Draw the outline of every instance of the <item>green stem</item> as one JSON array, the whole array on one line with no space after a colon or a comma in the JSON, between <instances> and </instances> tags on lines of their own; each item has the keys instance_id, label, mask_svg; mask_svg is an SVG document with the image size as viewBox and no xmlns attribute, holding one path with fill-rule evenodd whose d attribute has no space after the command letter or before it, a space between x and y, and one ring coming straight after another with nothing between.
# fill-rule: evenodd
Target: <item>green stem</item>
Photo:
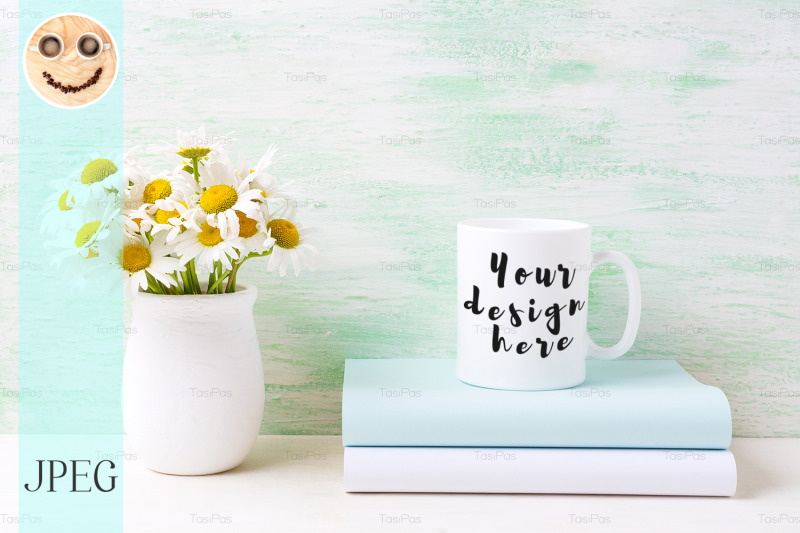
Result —
<instances>
[{"instance_id":1,"label":"green stem","mask_svg":"<svg viewBox=\"0 0 800 533\"><path fill-rule=\"evenodd\" d=\"M161 286L150 273L145 273L146 275L147 282L150 292L157 294L164 294L163 288Z\"/></svg>"},{"instance_id":2,"label":"green stem","mask_svg":"<svg viewBox=\"0 0 800 533\"><path fill-rule=\"evenodd\" d=\"M225 293L235 292L235 279L240 263L234 262L228 278L228 282L224 290Z\"/></svg>"},{"instance_id":3,"label":"green stem","mask_svg":"<svg viewBox=\"0 0 800 533\"><path fill-rule=\"evenodd\" d=\"M238 263L234 263L228 283L226 287L225 292L236 292L236 285L237 277L239 269L245 261L251 257L251 255L248 255L240 260Z\"/></svg>"},{"instance_id":4,"label":"green stem","mask_svg":"<svg viewBox=\"0 0 800 533\"><path fill-rule=\"evenodd\" d=\"M223 272L223 268L221 263L217 263L217 279L220 280L224 277ZM216 291L219 295L221 292L221 288L218 284Z\"/></svg>"},{"instance_id":5,"label":"green stem","mask_svg":"<svg viewBox=\"0 0 800 533\"><path fill-rule=\"evenodd\" d=\"M173 288L175 293L181 295L185 293L181 287L181 286L178 274L177 272L173 272L170 276L175 280L176 284Z\"/></svg>"},{"instance_id":6,"label":"green stem","mask_svg":"<svg viewBox=\"0 0 800 533\"><path fill-rule=\"evenodd\" d=\"M195 259L191 259L187 265L188 269L187 277L189 278L189 282L191 286L191 290L192 294L201 294L202 292L200 287L199 280L196 271Z\"/></svg>"},{"instance_id":7,"label":"green stem","mask_svg":"<svg viewBox=\"0 0 800 533\"><path fill-rule=\"evenodd\" d=\"M188 292L193 293L193 286L192 288L191 283L189 280L188 274L188 270L185 270L179 273L183 282L183 291L185 294L188 290Z\"/></svg>"},{"instance_id":8,"label":"green stem","mask_svg":"<svg viewBox=\"0 0 800 533\"><path fill-rule=\"evenodd\" d=\"M215 280L215 270L214 268L210 274L209 273L208 288L206 292L208 294L212 293L211 292L211 287L214 286Z\"/></svg>"},{"instance_id":9,"label":"green stem","mask_svg":"<svg viewBox=\"0 0 800 533\"><path fill-rule=\"evenodd\" d=\"M199 183L199 162L197 157L193 158L192 157L193 175L195 180Z\"/></svg>"},{"instance_id":10,"label":"green stem","mask_svg":"<svg viewBox=\"0 0 800 533\"><path fill-rule=\"evenodd\" d=\"M215 281L214 285L210 287L208 292L210 293L217 289L220 284L225 278L230 276L230 271L225 273L219 278Z\"/></svg>"}]
</instances>

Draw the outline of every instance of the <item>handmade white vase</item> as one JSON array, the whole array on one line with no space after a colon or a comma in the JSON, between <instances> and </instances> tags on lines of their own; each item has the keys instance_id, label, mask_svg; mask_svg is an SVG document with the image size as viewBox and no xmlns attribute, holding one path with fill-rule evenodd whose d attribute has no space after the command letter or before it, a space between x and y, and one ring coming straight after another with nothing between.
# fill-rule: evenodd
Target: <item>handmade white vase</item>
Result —
<instances>
[{"instance_id":1,"label":"handmade white vase","mask_svg":"<svg viewBox=\"0 0 800 533\"><path fill-rule=\"evenodd\" d=\"M240 287L235 293L177 296L138 293L132 304L133 313L123 368L123 411L125 431L133 452L145 466L158 472L181 475L202 475L222 472L238 466L250 451L259 432L265 399L263 369L253 318L253 307L257 294L256 287Z\"/></svg>"}]
</instances>

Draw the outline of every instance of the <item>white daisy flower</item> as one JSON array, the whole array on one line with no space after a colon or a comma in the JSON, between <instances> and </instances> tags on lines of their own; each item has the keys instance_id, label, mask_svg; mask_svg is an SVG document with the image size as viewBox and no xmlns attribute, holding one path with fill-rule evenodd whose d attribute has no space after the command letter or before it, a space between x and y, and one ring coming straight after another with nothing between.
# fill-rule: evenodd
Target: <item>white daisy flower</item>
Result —
<instances>
[{"instance_id":1,"label":"white daisy flower","mask_svg":"<svg viewBox=\"0 0 800 533\"><path fill-rule=\"evenodd\" d=\"M236 212L239 219L239 232L238 236L242 239L245 250L242 255L246 255L250 253L261 254L269 250L274 244L276 240L269 236L266 224L263 217L260 212L255 218L249 217L240 212Z\"/></svg>"},{"instance_id":2,"label":"white daisy flower","mask_svg":"<svg viewBox=\"0 0 800 533\"><path fill-rule=\"evenodd\" d=\"M206 134L205 126L200 126L197 130L191 131L186 131L176 128L177 146L171 145L167 145L167 150L178 155L182 159L181 166L189 164L184 160L191 160L195 158L207 164L211 164L221 161L228 161L227 153L223 147L233 141L231 136L233 132L223 136L211 136Z\"/></svg>"},{"instance_id":3,"label":"white daisy flower","mask_svg":"<svg viewBox=\"0 0 800 533\"><path fill-rule=\"evenodd\" d=\"M185 177L182 172L176 172L164 171L152 176L145 177L142 183L142 193L140 198L130 198L131 202L126 201L126 209L146 209L149 211L156 211L155 203L160 200L172 197L182 201L196 190L192 185ZM137 203L138 199L142 203Z\"/></svg>"},{"instance_id":4,"label":"white daisy flower","mask_svg":"<svg viewBox=\"0 0 800 533\"><path fill-rule=\"evenodd\" d=\"M63 227L70 224L80 217L80 212L77 208L76 200L74 194L70 194L70 186L73 180L69 180L66 182L55 182L55 191L45 200L45 204L40 213L41 223L40 232L48 234L54 234Z\"/></svg>"},{"instance_id":5,"label":"white daisy flower","mask_svg":"<svg viewBox=\"0 0 800 533\"><path fill-rule=\"evenodd\" d=\"M131 288L135 291L139 289L147 291L148 287L148 274L168 288L178 284L171 274L185 271L185 268L176 257L170 257L174 250L166 243L165 235L155 235L150 243L147 238L141 236L131 237L126 237L121 251L118 251L115 257L116 263L125 273L126 282L130 284Z\"/></svg>"},{"instance_id":6,"label":"white daisy flower","mask_svg":"<svg viewBox=\"0 0 800 533\"><path fill-rule=\"evenodd\" d=\"M240 179L230 167L221 163L210 165L202 165L199 170L202 190L195 202L190 219L190 225L196 229L199 227L197 220L202 219L211 226L219 229L223 239L237 238L239 231L239 219L236 213L237 211L251 218L257 216L259 209L258 203L251 201L259 197L259 192L250 190L249 185L250 177Z\"/></svg>"},{"instance_id":7,"label":"white daisy flower","mask_svg":"<svg viewBox=\"0 0 800 533\"><path fill-rule=\"evenodd\" d=\"M123 218L123 231L127 237L133 237L142 234L140 225L143 218L135 218L139 215L132 215L128 211Z\"/></svg>"},{"instance_id":8,"label":"white daisy flower","mask_svg":"<svg viewBox=\"0 0 800 533\"><path fill-rule=\"evenodd\" d=\"M275 241L273 246L268 265L268 271L278 271L282 278L286 273L289 263L291 263L296 276L305 267L312 271L314 270L312 259L318 252L317 248L308 235L313 232L313 228L302 228L285 218L275 218L267 223L267 235Z\"/></svg>"},{"instance_id":9,"label":"white daisy flower","mask_svg":"<svg viewBox=\"0 0 800 533\"><path fill-rule=\"evenodd\" d=\"M210 225L207 221L202 221L199 225L199 229L189 228L175 238L174 245L174 250L180 259L180 264L184 265L194 259L197 270L213 272L215 262L219 261L225 269L232 269L231 260L235 261L239 259L241 251L246 250L242 239L237 236L227 239L222 238L220 229Z\"/></svg>"},{"instance_id":10,"label":"white daisy flower","mask_svg":"<svg viewBox=\"0 0 800 533\"><path fill-rule=\"evenodd\" d=\"M98 257L98 243L109 237L112 232L122 232L122 223L119 216L120 210L114 203L106 206L101 213L99 208L82 210L81 215L75 224L63 228L56 236L56 240L47 244L59 250L54 256L54 260L60 263L68 257L77 255L83 258Z\"/></svg>"},{"instance_id":11,"label":"white daisy flower","mask_svg":"<svg viewBox=\"0 0 800 533\"><path fill-rule=\"evenodd\" d=\"M267 153L262 157L257 165L249 170L252 180L250 184L251 189L261 191L261 197L259 201L278 199L291 199L295 195L288 190L293 182L288 182L282 186L275 177L266 170L271 166L273 158L277 150L276 145L272 144L268 149ZM242 175L241 162L236 172Z\"/></svg>"},{"instance_id":12,"label":"white daisy flower","mask_svg":"<svg viewBox=\"0 0 800 533\"><path fill-rule=\"evenodd\" d=\"M77 203L81 204L90 196L100 200L105 199L109 193L117 192L123 189L123 176L118 172L119 168L118 162L108 158L97 157L86 164L82 170L79 177L70 189L70 194L76 198Z\"/></svg>"},{"instance_id":13,"label":"white daisy flower","mask_svg":"<svg viewBox=\"0 0 800 533\"><path fill-rule=\"evenodd\" d=\"M171 243L184 228L190 225L188 218L190 213L185 202L171 197L163 199L156 200L155 204L146 204L142 208L126 213L126 218L135 221L135 233L148 233L152 236L162 232L166 232L166 242ZM132 224L129 228L134 229Z\"/></svg>"}]
</instances>

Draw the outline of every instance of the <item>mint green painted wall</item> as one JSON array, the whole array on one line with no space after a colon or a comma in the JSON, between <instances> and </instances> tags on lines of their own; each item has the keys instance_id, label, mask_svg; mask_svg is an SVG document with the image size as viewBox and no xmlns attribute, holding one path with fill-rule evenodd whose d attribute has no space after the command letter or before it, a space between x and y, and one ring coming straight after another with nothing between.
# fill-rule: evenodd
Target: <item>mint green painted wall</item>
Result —
<instances>
[{"instance_id":1,"label":"mint green painted wall","mask_svg":"<svg viewBox=\"0 0 800 533\"><path fill-rule=\"evenodd\" d=\"M305 193L299 209L304 221L319 227L323 258L316 274L281 279L266 273L266 265L249 262L241 280L257 284L261 293L256 312L268 386L263 433L339 433L342 362L347 357L455 357L455 223L461 219L488 216L528 216L578 219L594 225L594 249L615 249L628 253L641 269L644 308L640 335L630 358L676 358L701 381L721 387L731 400L737 436L800 436L800 367L797 354L800 276L800 215L799 140L797 131L798 25L770 3L680 1L637 8L623 1L505 2L301 2L235 2L214 4L137 2L125 4L125 146L171 138L176 125L190 127L202 121L217 135L235 130L236 146L254 156L270 142L279 142L282 156L275 171ZM625 303L623 279L615 270L593 275L590 323L594 338L610 344L622 332ZM2 273L3 319L13 316L13 277ZM4 409L0 430L14 431L14 418ZM13 374L13 365L4 353L3 378ZM381 140L398 136L406 142L393 146ZM5 169L14 164L13 154L2 154ZM13 243L4 242L3 254L13 254ZM406 9L400 19L385 16Z\"/></svg>"}]
</instances>

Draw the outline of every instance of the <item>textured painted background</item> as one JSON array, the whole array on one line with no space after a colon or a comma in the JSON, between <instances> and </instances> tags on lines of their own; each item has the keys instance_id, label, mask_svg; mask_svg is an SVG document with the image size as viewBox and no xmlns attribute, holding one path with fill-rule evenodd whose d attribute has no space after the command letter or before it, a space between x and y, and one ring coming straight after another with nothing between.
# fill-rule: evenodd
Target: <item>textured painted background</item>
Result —
<instances>
[{"instance_id":1,"label":"textured painted background","mask_svg":"<svg viewBox=\"0 0 800 533\"><path fill-rule=\"evenodd\" d=\"M298 182L302 220L320 228L322 258L316 274L281 279L266 273L265 264L249 263L240 280L257 284L261 293L256 312L268 386L263 433L339 433L343 360L348 357L455 357L455 223L463 218L525 216L579 219L594 226L594 249L615 249L628 253L641 269L644 317L631 358L676 358L700 381L721 387L731 401L736 436L800 436L800 367L798 355L800 304L800 195L798 107L800 8L764 2L672 2L636 7L627 2L342 2L338 5L303 0L279 2L129 2L125 14L125 121L127 146L171 138L175 124L191 128L204 121L216 135L235 130L236 147L254 156L273 140L282 148L275 174ZM590 326L596 341L615 342L624 325L624 281L615 269L593 275ZM0 155L2 260L13 265L15 254L15 155L13 143L4 142ZM0 311L7 335L1 335L0 377L13 390L14 366L15 273L0 271ZM17 55L14 21L1 21L2 70L3 131L14 136L13 105ZM13 399L3 397L0 431L15 432Z\"/></svg>"}]
</instances>

